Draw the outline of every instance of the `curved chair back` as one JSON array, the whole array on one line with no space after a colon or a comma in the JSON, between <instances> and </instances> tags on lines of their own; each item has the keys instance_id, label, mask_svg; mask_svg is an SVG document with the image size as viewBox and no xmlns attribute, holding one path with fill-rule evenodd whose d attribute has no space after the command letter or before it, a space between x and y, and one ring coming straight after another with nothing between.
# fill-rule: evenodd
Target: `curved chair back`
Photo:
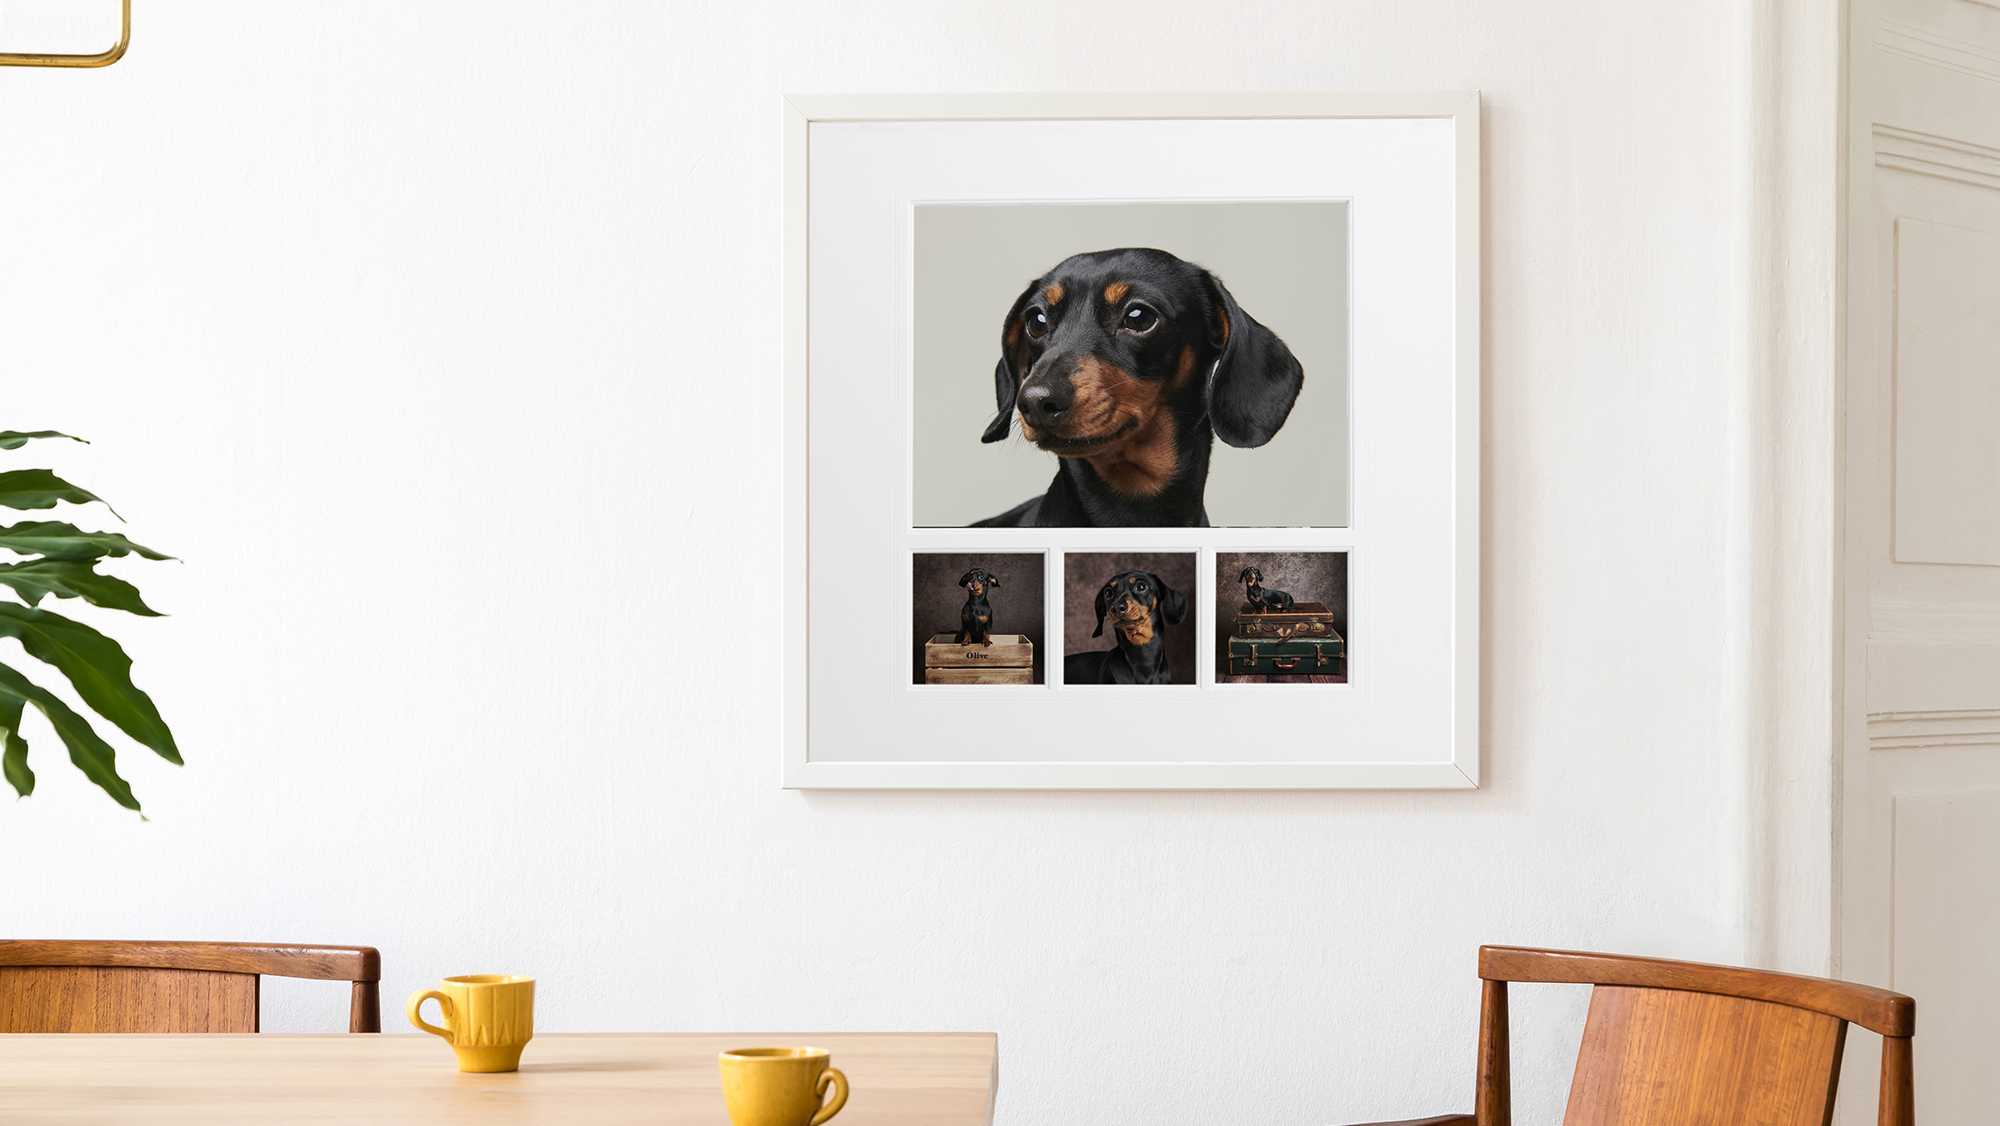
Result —
<instances>
[{"instance_id":1,"label":"curved chair back","mask_svg":"<svg viewBox=\"0 0 2000 1126\"><path fill-rule=\"evenodd\" d=\"M350 1032L379 1032L380 953L372 947L190 942L0 940L0 1032L259 1032L259 975L351 981Z\"/></svg>"},{"instance_id":2,"label":"curved chair back","mask_svg":"<svg viewBox=\"0 0 2000 1126\"><path fill-rule=\"evenodd\" d=\"M1619 955L1483 945L1478 965L1483 987L1477 1126L1508 1126L1506 991L1508 982L1574 983L1594 986L1565 1119L1566 1126L1687 1126L1726 1121L1773 1126L1826 1126L1831 1116L1848 1022L1859 1024L1884 1036L1879 1126L1913 1126L1911 1056L1915 1001L1905 995L1846 982L1766 971Z\"/></svg>"}]
</instances>

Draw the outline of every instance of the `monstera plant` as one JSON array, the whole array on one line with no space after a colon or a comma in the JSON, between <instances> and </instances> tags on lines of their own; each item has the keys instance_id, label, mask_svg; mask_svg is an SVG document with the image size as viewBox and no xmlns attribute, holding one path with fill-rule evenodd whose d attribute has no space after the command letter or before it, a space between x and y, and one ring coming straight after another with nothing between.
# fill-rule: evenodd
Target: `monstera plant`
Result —
<instances>
[{"instance_id":1,"label":"monstera plant","mask_svg":"<svg viewBox=\"0 0 2000 1126\"><path fill-rule=\"evenodd\" d=\"M117 642L88 626L39 607L44 597L79 598L93 605L143 616L158 616L129 582L96 571L98 560L131 554L155 561L171 558L114 533L84 531L64 521L23 521L0 527L0 547L23 561L0 563L0 585L20 601L0 600L0 637L15 638L29 656L52 666L69 680L79 700L133 739L176 765L182 762L171 732L148 695L131 682L130 659ZM27 762L29 748L20 729L26 706L40 710L68 750L71 762L122 806L137 811L141 806L115 768L115 751L76 710L14 668L0 662L0 769L20 796L32 794L36 779ZM44 469L0 470L0 506L17 510L52 509L59 503L86 504L103 500ZM54 431L0 431L0 450L17 450L31 440L70 438Z\"/></svg>"}]
</instances>

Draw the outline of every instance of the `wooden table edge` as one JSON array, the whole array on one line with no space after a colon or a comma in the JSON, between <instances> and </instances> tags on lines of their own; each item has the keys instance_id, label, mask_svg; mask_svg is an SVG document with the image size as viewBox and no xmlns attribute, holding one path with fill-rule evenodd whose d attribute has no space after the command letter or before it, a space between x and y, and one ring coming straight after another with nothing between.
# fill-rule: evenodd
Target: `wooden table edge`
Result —
<instances>
[{"instance_id":1,"label":"wooden table edge","mask_svg":"<svg viewBox=\"0 0 2000 1126\"><path fill-rule=\"evenodd\" d=\"M991 1126L996 1112L999 1075L998 1033L973 1031L926 1032L918 1031L871 1032L852 1031L838 1032L703 1032L560 1032L536 1033L535 1040L587 1041L592 1040L665 1040L690 1039L740 1041L742 1047L803 1043L837 1048L842 1041L865 1039L959 1040L984 1043L989 1060L985 1122ZM336 1032L289 1033L0 1033L0 1056L9 1042L56 1040L74 1043L96 1039L184 1041L207 1040L289 1041L312 1040L343 1042L361 1039L426 1039L424 1032L364 1034Z\"/></svg>"}]
</instances>

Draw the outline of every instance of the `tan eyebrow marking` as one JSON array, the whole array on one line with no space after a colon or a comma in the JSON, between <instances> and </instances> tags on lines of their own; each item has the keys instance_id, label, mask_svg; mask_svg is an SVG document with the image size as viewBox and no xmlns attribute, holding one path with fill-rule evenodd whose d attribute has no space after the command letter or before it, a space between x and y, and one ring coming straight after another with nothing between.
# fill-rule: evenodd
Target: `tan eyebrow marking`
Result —
<instances>
[{"instance_id":1,"label":"tan eyebrow marking","mask_svg":"<svg viewBox=\"0 0 2000 1126\"><path fill-rule=\"evenodd\" d=\"M1062 299L1064 295L1064 288L1060 283L1049 286L1045 291L1045 298L1052 305L1059 303Z\"/></svg>"},{"instance_id":2,"label":"tan eyebrow marking","mask_svg":"<svg viewBox=\"0 0 2000 1126\"><path fill-rule=\"evenodd\" d=\"M1181 390L1186 384L1191 374L1195 358L1192 346L1184 346L1172 385L1175 391Z\"/></svg>"},{"instance_id":3,"label":"tan eyebrow marking","mask_svg":"<svg viewBox=\"0 0 2000 1126\"><path fill-rule=\"evenodd\" d=\"M1129 284L1125 282L1114 282L1106 287L1103 292L1106 302L1113 304L1119 303L1129 290Z\"/></svg>"}]
</instances>

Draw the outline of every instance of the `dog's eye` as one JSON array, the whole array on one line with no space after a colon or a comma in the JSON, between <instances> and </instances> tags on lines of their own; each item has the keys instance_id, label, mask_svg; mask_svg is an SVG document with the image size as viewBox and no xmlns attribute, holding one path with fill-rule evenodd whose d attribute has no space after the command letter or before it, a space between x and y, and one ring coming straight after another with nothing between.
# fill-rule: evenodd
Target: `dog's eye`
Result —
<instances>
[{"instance_id":1,"label":"dog's eye","mask_svg":"<svg viewBox=\"0 0 2000 1126\"><path fill-rule=\"evenodd\" d=\"M1137 334L1142 334L1151 330L1159 321L1159 315L1149 307L1139 304L1134 304L1126 312L1121 321L1121 327Z\"/></svg>"},{"instance_id":2,"label":"dog's eye","mask_svg":"<svg viewBox=\"0 0 2000 1126\"><path fill-rule=\"evenodd\" d=\"M1144 593L1147 589L1147 583L1140 581L1134 584L1135 591L1139 593Z\"/></svg>"},{"instance_id":3,"label":"dog's eye","mask_svg":"<svg viewBox=\"0 0 2000 1126\"><path fill-rule=\"evenodd\" d=\"M1039 309L1030 309L1024 315L1023 319L1029 338L1038 340L1045 336L1049 329L1048 321L1045 313Z\"/></svg>"}]
</instances>

